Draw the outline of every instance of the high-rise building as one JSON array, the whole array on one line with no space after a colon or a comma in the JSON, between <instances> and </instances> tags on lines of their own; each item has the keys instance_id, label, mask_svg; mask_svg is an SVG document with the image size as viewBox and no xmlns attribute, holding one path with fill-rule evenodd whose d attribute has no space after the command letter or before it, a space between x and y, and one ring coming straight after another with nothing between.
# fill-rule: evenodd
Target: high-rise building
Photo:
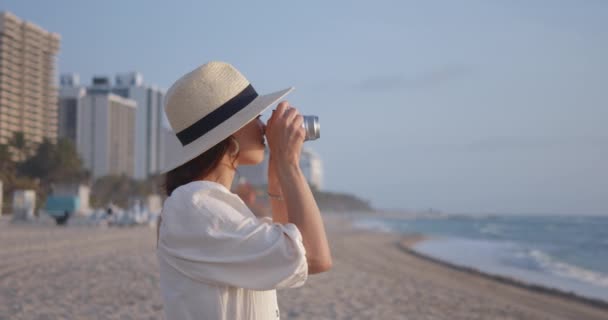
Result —
<instances>
[{"instance_id":1,"label":"high-rise building","mask_svg":"<svg viewBox=\"0 0 608 320\"><path fill-rule=\"evenodd\" d=\"M163 155L166 151L162 142L163 127L162 123L163 119L163 107L164 91L158 88L144 84L142 75L137 72L129 72L131 73L118 74L115 79L115 83L111 90L114 94L137 101L137 111L135 129L135 177L139 179L144 179L153 174L157 173L162 169Z\"/></svg>"},{"instance_id":2,"label":"high-rise building","mask_svg":"<svg viewBox=\"0 0 608 320\"><path fill-rule=\"evenodd\" d=\"M79 131L74 129L78 127L83 118L78 114L83 112L83 100L92 101L88 96L96 95L106 96L121 97L136 104L135 111L135 119L132 127L134 134L133 151L134 167L132 177L140 179L144 179L151 175L159 172L162 168L165 152L162 125L164 111L162 105L164 97L164 92L156 87L144 85L142 75L136 72L121 74L116 76L114 85L107 76L97 76L92 78L92 85L86 88L80 85L78 74L62 74L60 78L59 119L59 132L61 137L67 137L75 142L82 157L87 158L83 153L84 144L78 141L86 138L79 136Z\"/></svg>"},{"instance_id":3,"label":"high-rise building","mask_svg":"<svg viewBox=\"0 0 608 320\"><path fill-rule=\"evenodd\" d=\"M301 153L300 160L300 167L308 182L310 186L315 188L318 190L322 190L323 175L322 166L322 162L319 156L315 152L308 148L303 148Z\"/></svg>"},{"instance_id":4,"label":"high-rise building","mask_svg":"<svg viewBox=\"0 0 608 320\"><path fill-rule=\"evenodd\" d=\"M58 106L57 88L55 84L55 74L56 56L59 50L60 36L56 33L49 32L30 22L24 21L9 12L0 12L0 143L6 144L12 137L15 132L23 132L26 140L32 143L40 143L45 137L55 142L58 134L57 112Z\"/></svg>"},{"instance_id":5,"label":"high-rise building","mask_svg":"<svg viewBox=\"0 0 608 320\"><path fill-rule=\"evenodd\" d=\"M80 85L78 74L61 74L60 79L58 118L58 133L59 137L66 138L72 141L76 146L78 141L77 130L78 122L77 121L82 99L83 99L86 94L86 89Z\"/></svg>"},{"instance_id":6,"label":"high-rise building","mask_svg":"<svg viewBox=\"0 0 608 320\"><path fill-rule=\"evenodd\" d=\"M135 122L137 103L134 101L109 92L107 78L97 77L93 81L93 86L87 89L87 95L82 98L77 115L77 148L82 158L86 168L90 170L94 178L106 175L118 175L125 174L134 178L135 170Z\"/></svg>"}]
</instances>

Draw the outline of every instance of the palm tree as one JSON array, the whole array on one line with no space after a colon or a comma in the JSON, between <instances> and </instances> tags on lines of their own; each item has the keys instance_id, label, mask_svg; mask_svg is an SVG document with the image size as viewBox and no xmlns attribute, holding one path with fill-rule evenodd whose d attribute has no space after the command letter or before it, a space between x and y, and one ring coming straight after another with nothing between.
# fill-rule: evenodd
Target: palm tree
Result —
<instances>
[{"instance_id":1,"label":"palm tree","mask_svg":"<svg viewBox=\"0 0 608 320\"><path fill-rule=\"evenodd\" d=\"M29 150L30 145L28 141L26 140L25 135L23 132L14 132L14 134L12 138L9 142L9 146L13 147L16 151L16 162L20 162L24 160Z\"/></svg>"},{"instance_id":2,"label":"palm tree","mask_svg":"<svg viewBox=\"0 0 608 320\"><path fill-rule=\"evenodd\" d=\"M14 174L15 169L15 165L13 161L12 156L9 149L9 146L5 144L0 144L0 178L2 178L6 179L6 177L12 174Z\"/></svg>"}]
</instances>

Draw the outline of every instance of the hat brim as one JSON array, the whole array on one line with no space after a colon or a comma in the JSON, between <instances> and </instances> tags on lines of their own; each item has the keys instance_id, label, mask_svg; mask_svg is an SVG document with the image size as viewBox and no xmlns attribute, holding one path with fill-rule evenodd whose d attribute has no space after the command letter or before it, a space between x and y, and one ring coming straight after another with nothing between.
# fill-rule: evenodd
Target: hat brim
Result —
<instances>
[{"instance_id":1,"label":"hat brim","mask_svg":"<svg viewBox=\"0 0 608 320\"><path fill-rule=\"evenodd\" d=\"M180 147L174 148L165 148L173 151L168 156L168 160L166 164L160 172L162 174L166 173L184 164L200 155L239 130L271 106L275 104L291 92L295 88L291 87L272 93L258 96L251 103L222 123L202 136L185 146L182 145L175 135L171 135L171 139L165 143L177 144Z\"/></svg>"}]
</instances>

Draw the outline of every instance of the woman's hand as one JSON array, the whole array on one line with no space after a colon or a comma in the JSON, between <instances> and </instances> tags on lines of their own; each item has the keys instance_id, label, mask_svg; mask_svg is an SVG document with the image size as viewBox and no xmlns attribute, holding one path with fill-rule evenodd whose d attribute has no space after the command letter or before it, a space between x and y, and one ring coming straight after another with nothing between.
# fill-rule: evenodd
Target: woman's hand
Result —
<instances>
[{"instance_id":1,"label":"woman's hand","mask_svg":"<svg viewBox=\"0 0 608 320\"><path fill-rule=\"evenodd\" d=\"M302 126L303 122L303 118L296 109L290 106L288 102L282 101L273 112L267 123L266 130L266 136L270 152L271 159L275 161L279 164L286 164L299 166L300 155L305 136L305 130Z\"/></svg>"}]
</instances>

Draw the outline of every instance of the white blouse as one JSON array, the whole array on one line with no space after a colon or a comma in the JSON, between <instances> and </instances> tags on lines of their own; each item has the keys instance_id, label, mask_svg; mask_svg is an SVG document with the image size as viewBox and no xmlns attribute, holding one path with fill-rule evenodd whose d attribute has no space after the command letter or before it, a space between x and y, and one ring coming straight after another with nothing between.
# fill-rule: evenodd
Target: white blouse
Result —
<instances>
[{"instance_id":1,"label":"white blouse","mask_svg":"<svg viewBox=\"0 0 608 320\"><path fill-rule=\"evenodd\" d=\"M179 187L164 201L157 253L160 276L160 288L164 306L164 315L166 320L212 319L232 320L237 319L280 319L275 289L299 287L307 280L308 268L301 234L295 225L273 223L270 218L257 218L237 195L233 194L221 184L209 181L195 181Z\"/></svg>"}]
</instances>

